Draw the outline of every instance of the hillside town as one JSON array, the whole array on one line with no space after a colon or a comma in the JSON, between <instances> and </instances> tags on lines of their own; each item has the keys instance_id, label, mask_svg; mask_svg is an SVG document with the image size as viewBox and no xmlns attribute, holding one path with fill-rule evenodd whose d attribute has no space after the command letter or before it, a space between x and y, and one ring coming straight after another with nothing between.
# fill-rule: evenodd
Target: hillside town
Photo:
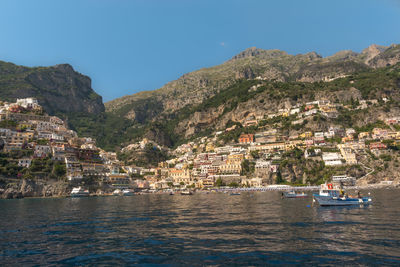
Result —
<instances>
[{"instance_id":1,"label":"hillside town","mask_svg":"<svg viewBox=\"0 0 400 267\"><path fill-rule=\"evenodd\" d=\"M171 187L188 186L194 188L203 188L219 186L244 187L260 187L275 184L297 184L306 185L323 183L329 180L353 185L360 179L377 172L362 162L369 158L379 158L387 161L391 160L390 149L396 148L400 141L400 132L397 126L400 121L399 117L386 118L384 122L377 123L382 127L376 127L366 130L331 126L322 131L302 131L298 134L292 135L285 134L279 129L264 124L265 120L275 118L281 119L290 116L295 117L292 123L297 124L316 115L321 115L327 118L336 118L338 114L337 108L364 109L374 105L378 105L378 100L362 100L351 106L345 106L341 104L334 104L327 100L318 100L312 102L301 104L279 112L275 114L266 114L259 116L252 114L224 130L215 132L212 136L203 137L181 145L172 152L172 158L158 164L158 168L151 168L144 176L149 188L156 189L163 189ZM331 170L332 175L328 177L313 177L305 172L284 177L284 169L288 164L288 157L292 156L294 152L301 157L302 164L308 161L319 164L323 168ZM223 142L223 136L239 128L241 133L237 139L227 143ZM145 139L138 144L125 147L122 151L144 146L152 141ZM354 177L348 170L353 167L360 170ZM257 129L254 133L245 133L252 130ZM388 100L384 98L380 102L384 103ZM134 167L131 171L137 171Z\"/></svg>"},{"instance_id":2,"label":"hillside town","mask_svg":"<svg viewBox=\"0 0 400 267\"><path fill-rule=\"evenodd\" d=\"M121 174L115 175L119 173L119 166L115 165L116 161L116 153L108 153L96 147L95 141L90 138L79 138L76 132L68 128L66 123L58 117L46 115L36 98L26 98L24 99L19 99L14 103L0 102L0 140L2 143L3 158L9 154L10 158L3 160L2 174L6 176L14 175L20 178L30 178L37 176L41 178L45 178L49 175L54 174L59 177L63 177L69 181L74 181L81 180L85 177L90 177L94 175L100 175L106 179L111 181L125 176ZM53 165L54 169L47 168Z\"/></svg>"},{"instance_id":3,"label":"hillside town","mask_svg":"<svg viewBox=\"0 0 400 267\"><path fill-rule=\"evenodd\" d=\"M352 177L345 168L353 166L366 171L360 173L365 176L370 174L372 169L359 161L366 156L386 159L391 157L387 151L400 143L400 132L397 127L400 122L400 117L391 117L382 122L383 127L376 127L368 131L361 131L350 128L332 126L322 131L304 131L294 135L285 135L279 128L271 128L270 125L261 126L266 119L292 116L294 124L300 123L316 114L331 118L338 117L337 107L341 104L333 104L326 100L319 100L295 106L285 110L281 110L276 114L266 114L259 116L252 114L226 129L181 145L174 150L168 150L169 159L158 163L158 166L145 166L127 165L122 161L118 160L117 153L104 151L96 146L95 140L89 137L78 137L76 132L68 128L66 122L55 116L48 116L35 98L18 99L15 103L0 102L0 140L2 144L2 161L1 172L2 176L26 179L48 178L63 179L72 185L95 180L108 185L112 188L134 188L144 190L160 190L174 188L196 188L200 189L224 186L235 187L261 187L274 184L292 184L307 185L324 183L328 178L353 185L359 177ZM286 175L283 168L287 166L289 161L297 157L300 161L317 163L324 167L329 167L333 169L331 177L313 177L304 171L300 174ZM155 150L165 149L150 140L145 139L121 149L122 153L129 150L138 151L148 148ZM238 139L223 143L223 136L241 128ZM378 103L378 99L358 102L355 109L363 109ZM258 129L251 133L247 129Z\"/></svg>"}]
</instances>

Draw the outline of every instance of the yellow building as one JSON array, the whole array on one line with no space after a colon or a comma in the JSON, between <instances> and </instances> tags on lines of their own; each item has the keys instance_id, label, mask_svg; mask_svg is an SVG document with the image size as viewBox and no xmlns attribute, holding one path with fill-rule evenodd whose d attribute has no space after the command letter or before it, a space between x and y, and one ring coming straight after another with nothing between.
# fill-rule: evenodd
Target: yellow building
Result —
<instances>
[{"instance_id":1,"label":"yellow building","mask_svg":"<svg viewBox=\"0 0 400 267\"><path fill-rule=\"evenodd\" d=\"M304 140L292 140L288 142L286 142L285 146L285 150L287 151L293 149L297 147L300 148L304 148L306 147L305 144Z\"/></svg>"},{"instance_id":2,"label":"yellow building","mask_svg":"<svg viewBox=\"0 0 400 267\"><path fill-rule=\"evenodd\" d=\"M335 106L330 104L325 105L321 106L320 105L320 110L323 112L337 112L337 110Z\"/></svg>"},{"instance_id":3,"label":"yellow building","mask_svg":"<svg viewBox=\"0 0 400 267\"><path fill-rule=\"evenodd\" d=\"M168 164L165 160L164 162L159 162L158 165L159 168L168 168Z\"/></svg>"},{"instance_id":4,"label":"yellow building","mask_svg":"<svg viewBox=\"0 0 400 267\"><path fill-rule=\"evenodd\" d=\"M195 184L197 188L209 187L213 187L215 184L215 178L212 176L207 176L209 177L205 177L198 180Z\"/></svg>"},{"instance_id":5,"label":"yellow building","mask_svg":"<svg viewBox=\"0 0 400 267\"><path fill-rule=\"evenodd\" d=\"M287 149L287 147L285 143L283 142L280 142L276 143L270 143L262 145L252 146L251 146L247 149L250 151L260 150L258 151L267 151L282 150L282 151Z\"/></svg>"},{"instance_id":6,"label":"yellow building","mask_svg":"<svg viewBox=\"0 0 400 267\"><path fill-rule=\"evenodd\" d=\"M312 135L312 132L305 132L301 134L300 133L300 138L307 138L312 137L313 133Z\"/></svg>"},{"instance_id":7,"label":"yellow building","mask_svg":"<svg viewBox=\"0 0 400 267\"><path fill-rule=\"evenodd\" d=\"M359 139L364 139L369 137L369 132L360 132L358 136Z\"/></svg>"},{"instance_id":8,"label":"yellow building","mask_svg":"<svg viewBox=\"0 0 400 267\"><path fill-rule=\"evenodd\" d=\"M389 139L400 139L400 132L391 132L393 131L387 133L389 134L387 135Z\"/></svg>"},{"instance_id":9,"label":"yellow building","mask_svg":"<svg viewBox=\"0 0 400 267\"><path fill-rule=\"evenodd\" d=\"M338 145L339 148L342 156L346 163L352 165L357 163L356 155L351 148L349 148L344 145Z\"/></svg>"},{"instance_id":10,"label":"yellow building","mask_svg":"<svg viewBox=\"0 0 400 267\"><path fill-rule=\"evenodd\" d=\"M8 150L18 149L22 148L23 144L28 142L29 140L33 138L34 134L33 132L18 132L12 131L10 136L7 136L6 138L6 142L7 144L5 149Z\"/></svg>"},{"instance_id":11,"label":"yellow building","mask_svg":"<svg viewBox=\"0 0 400 267\"><path fill-rule=\"evenodd\" d=\"M129 182L130 180L128 175L124 173L121 173L117 174L109 174L108 177L107 177L110 183L115 185L116 184L129 184Z\"/></svg>"},{"instance_id":12,"label":"yellow building","mask_svg":"<svg viewBox=\"0 0 400 267\"><path fill-rule=\"evenodd\" d=\"M219 166L220 172L222 174L240 174L241 170L241 164L244 158L244 155L242 154L231 154L233 155L228 155L228 157L227 161Z\"/></svg>"},{"instance_id":13,"label":"yellow building","mask_svg":"<svg viewBox=\"0 0 400 267\"><path fill-rule=\"evenodd\" d=\"M232 154L228 155L227 159L231 161L236 161L234 160L241 161L244 159L244 154Z\"/></svg>"},{"instance_id":14,"label":"yellow building","mask_svg":"<svg viewBox=\"0 0 400 267\"><path fill-rule=\"evenodd\" d=\"M355 140L354 139L352 135L348 136L342 138L342 142L347 142Z\"/></svg>"},{"instance_id":15,"label":"yellow building","mask_svg":"<svg viewBox=\"0 0 400 267\"><path fill-rule=\"evenodd\" d=\"M215 148L214 144L212 143L208 143L206 146L206 152L213 152Z\"/></svg>"},{"instance_id":16,"label":"yellow building","mask_svg":"<svg viewBox=\"0 0 400 267\"><path fill-rule=\"evenodd\" d=\"M172 178L174 183L180 183L182 182L186 184L189 184L193 182L192 180L191 171L188 169L179 169L171 168L173 169L169 169L169 177L171 177Z\"/></svg>"},{"instance_id":17,"label":"yellow building","mask_svg":"<svg viewBox=\"0 0 400 267\"><path fill-rule=\"evenodd\" d=\"M228 161L224 164L220 165L220 173L223 174L240 174L241 170L241 162L237 161Z\"/></svg>"}]
</instances>

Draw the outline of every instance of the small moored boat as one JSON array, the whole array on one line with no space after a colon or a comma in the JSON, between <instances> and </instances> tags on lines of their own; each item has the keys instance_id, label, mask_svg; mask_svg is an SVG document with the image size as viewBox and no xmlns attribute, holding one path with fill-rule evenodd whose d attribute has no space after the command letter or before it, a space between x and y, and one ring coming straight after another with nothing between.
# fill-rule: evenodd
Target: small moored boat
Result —
<instances>
[{"instance_id":1,"label":"small moored boat","mask_svg":"<svg viewBox=\"0 0 400 267\"><path fill-rule=\"evenodd\" d=\"M131 189L126 189L122 190L122 195L125 196L133 196L134 195L134 191Z\"/></svg>"},{"instance_id":2,"label":"small moored boat","mask_svg":"<svg viewBox=\"0 0 400 267\"><path fill-rule=\"evenodd\" d=\"M185 191L181 191L180 194L183 195L192 195L193 193L189 190L183 190Z\"/></svg>"},{"instance_id":3,"label":"small moored boat","mask_svg":"<svg viewBox=\"0 0 400 267\"><path fill-rule=\"evenodd\" d=\"M89 196L89 190L85 189L81 187L76 187L74 188L73 188L70 194L71 197L85 197Z\"/></svg>"},{"instance_id":4,"label":"small moored boat","mask_svg":"<svg viewBox=\"0 0 400 267\"><path fill-rule=\"evenodd\" d=\"M122 191L119 189L117 189L113 191L112 195L117 196L121 196L122 195Z\"/></svg>"},{"instance_id":5,"label":"small moored boat","mask_svg":"<svg viewBox=\"0 0 400 267\"><path fill-rule=\"evenodd\" d=\"M297 193L294 191L290 191L288 192L284 192L282 193L282 197L287 198L306 198L308 195L303 192L301 193Z\"/></svg>"},{"instance_id":6,"label":"small moored boat","mask_svg":"<svg viewBox=\"0 0 400 267\"><path fill-rule=\"evenodd\" d=\"M322 184L320 188L319 194L314 194L313 197L314 201L317 201L320 206L346 206L353 205L368 204L372 203L372 199L369 197L362 197L359 192L358 197L350 197L341 190L338 186L334 186L331 184Z\"/></svg>"}]
</instances>

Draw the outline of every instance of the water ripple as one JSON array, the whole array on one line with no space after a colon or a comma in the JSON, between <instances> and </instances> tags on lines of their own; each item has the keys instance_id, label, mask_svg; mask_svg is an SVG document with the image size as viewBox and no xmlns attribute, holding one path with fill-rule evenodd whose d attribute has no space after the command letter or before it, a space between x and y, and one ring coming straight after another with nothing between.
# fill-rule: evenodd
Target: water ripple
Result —
<instances>
[{"instance_id":1,"label":"water ripple","mask_svg":"<svg viewBox=\"0 0 400 267\"><path fill-rule=\"evenodd\" d=\"M13 201L0 201L1 215L0 222L0 265L104 265L198 266L209 265L290 265L400 265L400 208L399 190L383 191L372 191L375 202L373 206L365 207L323 208L315 206L310 207L311 198L291 201L282 200L277 192L253 193L243 193L240 197L226 194L196 194L190 197L161 195L146 195L130 197L104 197L80 199L25 199Z\"/></svg>"}]
</instances>

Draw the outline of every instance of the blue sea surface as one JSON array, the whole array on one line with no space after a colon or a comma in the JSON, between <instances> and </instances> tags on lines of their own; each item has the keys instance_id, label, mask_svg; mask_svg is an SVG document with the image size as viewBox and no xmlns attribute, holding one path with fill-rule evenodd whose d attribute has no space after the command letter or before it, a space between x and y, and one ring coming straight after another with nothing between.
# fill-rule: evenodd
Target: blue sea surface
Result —
<instances>
[{"instance_id":1,"label":"blue sea surface","mask_svg":"<svg viewBox=\"0 0 400 267\"><path fill-rule=\"evenodd\" d=\"M387 265L400 266L400 189L370 191L375 203L368 206L340 207L320 207L312 203L312 199L281 199L279 192L251 192L234 195L218 193L197 193L191 196L156 194L115 197L0 200L0 266L18 266L51 265L61 266L104 265L182 266L225 265L251 266L268 265L353 265L372 266Z\"/></svg>"}]
</instances>

